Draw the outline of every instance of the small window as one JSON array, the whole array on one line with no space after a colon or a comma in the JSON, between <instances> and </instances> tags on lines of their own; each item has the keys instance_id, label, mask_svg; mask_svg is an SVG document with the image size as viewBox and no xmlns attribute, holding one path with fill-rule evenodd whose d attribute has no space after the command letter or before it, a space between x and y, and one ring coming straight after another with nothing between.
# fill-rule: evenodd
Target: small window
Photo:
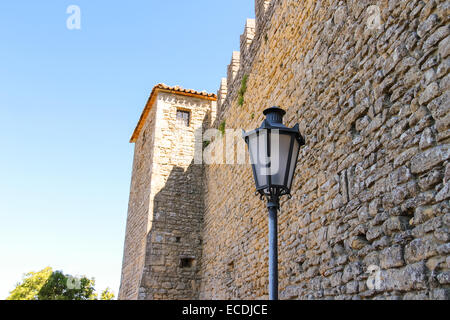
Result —
<instances>
[{"instance_id":1,"label":"small window","mask_svg":"<svg viewBox=\"0 0 450 320\"><path fill-rule=\"evenodd\" d=\"M181 110L177 110L177 114L176 116L178 125L179 124L188 127L190 123L190 113L189 111Z\"/></svg>"},{"instance_id":2,"label":"small window","mask_svg":"<svg viewBox=\"0 0 450 320\"><path fill-rule=\"evenodd\" d=\"M194 261L194 259L192 258L181 258L180 265L181 268L192 268Z\"/></svg>"}]
</instances>

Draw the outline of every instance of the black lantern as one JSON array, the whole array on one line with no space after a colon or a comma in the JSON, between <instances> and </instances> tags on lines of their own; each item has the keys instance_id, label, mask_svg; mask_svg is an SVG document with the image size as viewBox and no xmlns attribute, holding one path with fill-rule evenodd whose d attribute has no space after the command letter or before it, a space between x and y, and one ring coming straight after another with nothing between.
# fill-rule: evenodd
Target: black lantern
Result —
<instances>
[{"instance_id":1,"label":"black lantern","mask_svg":"<svg viewBox=\"0 0 450 320\"><path fill-rule=\"evenodd\" d=\"M263 112L266 118L260 127L250 132L243 132L243 137L248 146L257 193L259 193L261 198L266 198L269 215L269 298L272 300L278 300L278 258L277 235L277 214L279 207L279 198L284 195L291 197L291 190L293 178L300 148L305 142L299 131L298 123L291 129L282 124L282 119L286 112L278 107L272 107L267 109Z\"/></svg>"},{"instance_id":2,"label":"black lantern","mask_svg":"<svg viewBox=\"0 0 450 320\"><path fill-rule=\"evenodd\" d=\"M265 196L269 198L275 197L277 198L283 195L290 195L293 178L300 148L305 143L303 138L300 133L298 123L291 129L282 124L282 119L286 112L278 107L272 107L263 112L266 117L260 128L247 133L244 132L243 136L248 146L257 191L263 197Z\"/></svg>"}]
</instances>

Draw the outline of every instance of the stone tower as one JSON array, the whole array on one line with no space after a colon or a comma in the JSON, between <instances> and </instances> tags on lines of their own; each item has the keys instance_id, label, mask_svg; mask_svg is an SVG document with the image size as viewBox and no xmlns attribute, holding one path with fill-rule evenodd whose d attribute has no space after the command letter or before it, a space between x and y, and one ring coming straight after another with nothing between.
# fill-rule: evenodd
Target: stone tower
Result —
<instances>
[{"instance_id":1,"label":"stone tower","mask_svg":"<svg viewBox=\"0 0 450 320\"><path fill-rule=\"evenodd\" d=\"M198 295L201 242L200 234L204 209L202 167L193 163L195 148L195 132L202 129L206 117L215 115L217 95L158 84L154 87L130 141L135 144L134 160L132 175L119 299L195 299Z\"/></svg>"}]
</instances>

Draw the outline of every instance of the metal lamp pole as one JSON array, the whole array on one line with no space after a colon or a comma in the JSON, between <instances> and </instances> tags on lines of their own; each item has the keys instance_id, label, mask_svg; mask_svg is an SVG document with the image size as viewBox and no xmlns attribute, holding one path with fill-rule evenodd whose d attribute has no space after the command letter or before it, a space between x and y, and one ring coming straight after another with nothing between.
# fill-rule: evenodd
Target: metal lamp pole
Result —
<instances>
[{"instance_id":1,"label":"metal lamp pole","mask_svg":"<svg viewBox=\"0 0 450 320\"><path fill-rule=\"evenodd\" d=\"M269 201L267 204L269 215L269 300L278 300L278 229L277 218L279 206L279 202L277 198L277 202L273 202Z\"/></svg>"}]
</instances>

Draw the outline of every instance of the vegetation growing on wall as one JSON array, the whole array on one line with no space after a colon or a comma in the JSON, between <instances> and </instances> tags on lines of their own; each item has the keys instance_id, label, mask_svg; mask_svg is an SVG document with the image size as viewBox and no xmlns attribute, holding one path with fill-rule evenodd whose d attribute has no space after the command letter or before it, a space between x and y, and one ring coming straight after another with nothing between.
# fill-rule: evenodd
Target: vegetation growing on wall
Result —
<instances>
[{"instance_id":1,"label":"vegetation growing on wall","mask_svg":"<svg viewBox=\"0 0 450 320\"><path fill-rule=\"evenodd\" d=\"M238 94L238 104L241 106L243 106L244 102L244 95L247 89L247 87L248 75L244 75L242 80L241 83L241 87Z\"/></svg>"},{"instance_id":2,"label":"vegetation growing on wall","mask_svg":"<svg viewBox=\"0 0 450 320\"><path fill-rule=\"evenodd\" d=\"M223 137L225 134L225 130L226 122L225 120L221 122L218 129Z\"/></svg>"}]
</instances>

